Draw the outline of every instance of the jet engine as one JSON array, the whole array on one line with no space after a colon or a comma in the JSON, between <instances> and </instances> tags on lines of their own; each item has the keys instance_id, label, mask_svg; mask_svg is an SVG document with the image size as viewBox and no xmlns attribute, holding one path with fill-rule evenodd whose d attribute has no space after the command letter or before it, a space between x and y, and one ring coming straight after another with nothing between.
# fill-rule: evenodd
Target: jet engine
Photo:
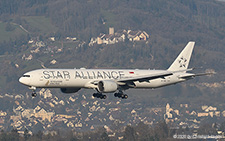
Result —
<instances>
[{"instance_id":1,"label":"jet engine","mask_svg":"<svg viewBox=\"0 0 225 141\"><path fill-rule=\"evenodd\" d=\"M118 88L118 87L117 83L111 80L101 80L103 81L99 81L98 84L98 91L104 93L102 92L107 93L115 92Z\"/></svg>"},{"instance_id":2,"label":"jet engine","mask_svg":"<svg viewBox=\"0 0 225 141\"><path fill-rule=\"evenodd\" d=\"M60 88L63 93L74 93L78 92L81 88Z\"/></svg>"}]
</instances>

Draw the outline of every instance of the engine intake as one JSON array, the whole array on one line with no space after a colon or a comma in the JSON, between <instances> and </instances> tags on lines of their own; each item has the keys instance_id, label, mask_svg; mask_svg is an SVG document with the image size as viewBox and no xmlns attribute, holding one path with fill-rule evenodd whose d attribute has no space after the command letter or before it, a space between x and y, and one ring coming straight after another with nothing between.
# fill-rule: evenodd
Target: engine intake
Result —
<instances>
[{"instance_id":1,"label":"engine intake","mask_svg":"<svg viewBox=\"0 0 225 141\"><path fill-rule=\"evenodd\" d=\"M115 92L118 88L118 87L117 83L111 80L101 80L103 81L99 81L98 84L98 90L99 92L108 93Z\"/></svg>"}]
</instances>

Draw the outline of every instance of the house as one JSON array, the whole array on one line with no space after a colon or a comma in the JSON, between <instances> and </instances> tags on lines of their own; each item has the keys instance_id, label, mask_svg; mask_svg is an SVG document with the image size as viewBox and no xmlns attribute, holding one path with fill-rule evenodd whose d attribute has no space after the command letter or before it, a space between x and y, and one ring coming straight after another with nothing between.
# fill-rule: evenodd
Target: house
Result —
<instances>
[{"instance_id":1,"label":"house","mask_svg":"<svg viewBox=\"0 0 225 141\"><path fill-rule=\"evenodd\" d=\"M144 31L139 31L141 30L135 31L128 30L127 35L127 36L130 42L131 41L146 41L149 37L149 35Z\"/></svg>"},{"instance_id":2,"label":"house","mask_svg":"<svg viewBox=\"0 0 225 141\"><path fill-rule=\"evenodd\" d=\"M57 61L55 59L51 61L50 64L54 64L53 65L57 63Z\"/></svg>"},{"instance_id":3,"label":"house","mask_svg":"<svg viewBox=\"0 0 225 141\"><path fill-rule=\"evenodd\" d=\"M50 37L49 39L54 42L55 41L55 37Z\"/></svg>"},{"instance_id":4,"label":"house","mask_svg":"<svg viewBox=\"0 0 225 141\"><path fill-rule=\"evenodd\" d=\"M209 114L212 118L214 116L213 112L209 112Z\"/></svg>"},{"instance_id":5,"label":"house","mask_svg":"<svg viewBox=\"0 0 225 141\"><path fill-rule=\"evenodd\" d=\"M225 111L222 112L223 117L225 117Z\"/></svg>"},{"instance_id":6,"label":"house","mask_svg":"<svg viewBox=\"0 0 225 141\"><path fill-rule=\"evenodd\" d=\"M71 118L69 119L74 118L77 116L73 115L64 115L60 114L56 116L59 117L68 119Z\"/></svg>"},{"instance_id":7,"label":"house","mask_svg":"<svg viewBox=\"0 0 225 141\"><path fill-rule=\"evenodd\" d=\"M220 117L220 111L215 111L214 115L218 117Z\"/></svg>"},{"instance_id":8,"label":"house","mask_svg":"<svg viewBox=\"0 0 225 141\"><path fill-rule=\"evenodd\" d=\"M53 112L47 112L43 109L40 110L40 111L34 114L34 115L36 118L40 118L44 121L45 120L49 120L47 121L51 122L51 120L55 113Z\"/></svg>"},{"instance_id":9,"label":"house","mask_svg":"<svg viewBox=\"0 0 225 141\"><path fill-rule=\"evenodd\" d=\"M31 118L29 117L33 116L34 112L34 109L25 109L22 113L22 117Z\"/></svg>"},{"instance_id":10,"label":"house","mask_svg":"<svg viewBox=\"0 0 225 141\"><path fill-rule=\"evenodd\" d=\"M35 49L30 51L32 53L36 53L40 52L40 49L38 48Z\"/></svg>"},{"instance_id":11,"label":"house","mask_svg":"<svg viewBox=\"0 0 225 141\"><path fill-rule=\"evenodd\" d=\"M179 110L174 110L174 111L179 117L180 113L179 115Z\"/></svg>"},{"instance_id":12,"label":"house","mask_svg":"<svg viewBox=\"0 0 225 141\"><path fill-rule=\"evenodd\" d=\"M40 110L42 108L40 106L36 106L35 110L34 108L35 112L36 112Z\"/></svg>"},{"instance_id":13,"label":"house","mask_svg":"<svg viewBox=\"0 0 225 141\"><path fill-rule=\"evenodd\" d=\"M44 47L45 45L46 44L42 41L38 41L35 43L36 47Z\"/></svg>"},{"instance_id":14,"label":"house","mask_svg":"<svg viewBox=\"0 0 225 141\"><path fill-rule=\"evenodd\" d=\"M40 95L44 97L44 99L51 98L52 98L52 95L50 90L48 89L44 90L46 89L42 88L39 93Z\"/></svg>"},{"instance_id":15,"label":"house","mask_svg":"<svg viewBox=\"0 0 225 141\"><path fill-rule=\"evenodd\" d=\"M75 37L66 37L66 40L71 41L76 41L78 39Z\"/></svg>"},{"instance_id":16,"label":"house","mask_svg":"<svg viewBox=\"0 0 225 141\"><path fill-rule=\"evenodd\" d=\"M196 115L198 114L194 111L193 111L189 114L192 115Z\"/></svg>"},{"instance_id":17,"label":"house","mask_svg":"<svg viewBox=\"0 0 225 141\"><path fill-rule=\"evenodd\" d=\"M205 117L209 116L209 113L198 113L198 115L196 116L201 117Z\"/></svg>"},{"instance_id":18,"label":"house","mask_svg":"<svg viewBox=\"0 0 225 141\"><path fill-rule=\"evenodd\" d=\"M218 109L215 107L210 106L206 108L205 111L206 112L212 111L216 111Z\"/></svg>"},{"instance_id":19,"label":"house","mask_svg":"<svg viewBox=\"0 0 225 141\"><path fill-rule=\"evenodd\" d=\"M77 123L76 122L75 127L80 128L83 126L82 123Z\"/></svg>"},{"instance_id":20,"label":"house","mask_svg":"<svg viewBox=\"0 0 225 141\"><path fill-rule=\"evenodd\" d=\"M0 116L7 116L7 113L2 111L0 111Z\"/></svg>"},{"instance_id":21,"label":"house","mask_svg":"<svg viewBox=\"0 0 225 141\"><path fill-rule=\"evenodd\" d=\"M29 61L33 59L33 56L30 54L29 56L24 59L28 61Z\"/></svg>"},{"instance_id":22,"label":"house","mask_svg":"<svg viewBox=\"0 0 225 141\"><path fill-rule=\"evenodd\" d=\"M67 123L67 127L72 127L73 129L74 126L72 122L68 122L70 123Z\"/></svg>"},{"instance_id":23,"label":"house","mask_svg":"<svg viewBox=\"0 0 225 141\"><path fill-rule=\"evenodd\" d=\"M114 132L106 125L104 125L104 127L107 133L110 132Z\"/></svg>"},{"instance_id":24,"label":"house","mask_svg":"<svg viewBox=\"0 0 225 141\"><path fill-rule=\"evenodd\" d=\"M0 118L0 124L4 124L5 120L5 118L1 117Z\"/></svg>"},{"instance_id":25,"label":"house","mask_svg":"<svg viewBox=\"0 0 225 141\"><path fill-rule=\"evenodd\" d=\"M28 44L31 44L35 41L31 39L31 40L28 41Z\"/></svg>"},{"instance_id":26,"label":"house","mask_svg":"<svg viewBox=\"0 0 225 141\"><path fill-rule=\"evenodd\" d=\"M209 107L205 105L203 107L202 105L202 110L205 110Z\"/></svg>"},{"instance_id":27,"label":"house","mask_svg":"<svg viewBox=\"0 0 225 141\"><path fill-rule=\"evenodd\" d=\"M12 121L15 122L23 119L22 118L21 116L16 116L12 115L14 116L10 116L10 120L14 120Z\"/></svg>"}]
</instances>

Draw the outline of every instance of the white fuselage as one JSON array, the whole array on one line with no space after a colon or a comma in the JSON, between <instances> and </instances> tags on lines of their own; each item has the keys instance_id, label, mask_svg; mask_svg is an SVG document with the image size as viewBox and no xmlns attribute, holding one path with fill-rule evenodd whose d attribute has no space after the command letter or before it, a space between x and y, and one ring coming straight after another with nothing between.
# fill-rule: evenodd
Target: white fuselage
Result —
<instances>
[{"instance_id":1,"label":"white fuselage","mask_svg":"<svg viewBox=\"0 0 225 141\"><path fill-rule=\"evenodd\" d=\"M118 81L123 79L127 79L135 77L147 75L151 74L155 74L167 72L169 71L165 70L146 70L118 69L66 69L40 69L32 71L31 71L24 74L19 80L19 81L25 85L31 86L39 88L39 87L48 88L93 88L98 87L92 82L103 80L107 80ZM133 88L155 88L160 87L185 81L185 79L181 79L178 77L184 73L175 73L172 75L170 75L163 78L159 78L151 80L145 81L134 81L133 83L135 84Z\"/></svg>"}]
</instances>

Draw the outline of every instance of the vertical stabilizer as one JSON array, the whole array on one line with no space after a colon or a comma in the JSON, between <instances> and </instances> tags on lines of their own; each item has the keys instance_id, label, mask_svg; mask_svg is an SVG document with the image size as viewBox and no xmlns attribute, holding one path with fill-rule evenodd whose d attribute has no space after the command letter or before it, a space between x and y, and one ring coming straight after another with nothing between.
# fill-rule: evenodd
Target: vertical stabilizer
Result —
<instances>
[{"instance_id":1,"label":"vertical stabilizer","mask_svg":"<svg viewBox=\"0 0 225 141\"><path fill-rule=\"evenodd\" d=\"M195 42L190 41L182 51L176 59L168 69L170 71L176 71L188 69L189 62L191 57L192 53L195 43Z\"/></svg>"}]
</instances>

